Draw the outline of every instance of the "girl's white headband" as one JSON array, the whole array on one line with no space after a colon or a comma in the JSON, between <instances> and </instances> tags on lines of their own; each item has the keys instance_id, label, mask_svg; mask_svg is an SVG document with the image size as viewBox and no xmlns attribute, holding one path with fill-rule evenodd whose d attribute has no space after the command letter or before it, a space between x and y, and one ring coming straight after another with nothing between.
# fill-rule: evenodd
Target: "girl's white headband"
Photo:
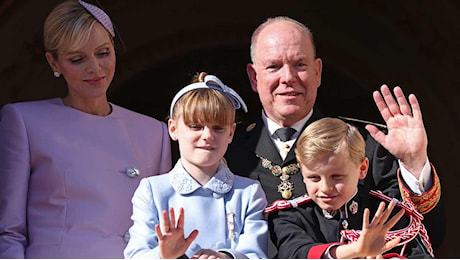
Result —
<instances>
[{"instance_id":1,"label":"girl's white headband","mask_svg":"<svg viewBox=\"0 0 460 260\"><path fill-rule=\"evenodd\" d=\"M234 109L238 109L242 108L247 113L247 107L245 103L241 97L231 88L222 83L220 79L213 75L208 75L204 77L204 82L198 82L188 85L180 90L175 96L171 104L170 111L170 117L172 117L174 107L177 101L186 93L192 90L197 89L205 88L212 89L220 91L229 98L232 103Z\"/></svg>"}]
</instances>

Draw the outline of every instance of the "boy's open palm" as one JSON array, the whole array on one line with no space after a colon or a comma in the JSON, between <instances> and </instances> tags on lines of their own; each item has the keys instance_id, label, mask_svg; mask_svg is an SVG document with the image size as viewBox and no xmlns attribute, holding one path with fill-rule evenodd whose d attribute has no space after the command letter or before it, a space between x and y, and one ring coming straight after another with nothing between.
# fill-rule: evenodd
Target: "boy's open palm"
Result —
<instances>
[{"instance_id":1,"label":"boy's open palm","mask_svg":"<svg viewBox=\"0 0 460 260\"><path fill-rule=\"evenodd\" d=\"M332 253L335 258L354 258L359 257L376 258L380 258L382 254L396 246L400 242L400 238L386 241L385 237L388 232L399 220L404 214L404 210L400 211L390 219L388 219L395 205L395 201L391 201L385 211L385 203L381 202L376 213L370 224L369 221L369 217L370 213L368 208L364 210L363 219L363 225L362 232L357 241L346 245L341 245L335 248Z\"/></svg>"},{"instance_id":2,"label":"boy's open palm","mask_svg":"<svg viewBox=\"0 0 460 260\"><path fill-rule=\"evenodd\" d=\"M395 205L395 201L391 201L385 211L385 203L381 202L377 211L374 216L371 223L369 223L369 210L365 208L363 219L363 227L362 232L358 240L354 243L357 251L362 256L373 256L380 255L395 247L400 241L400 239L393 239L389 241L386 241L385 236L388 232L399 220L404 214L404 210L401 210L389 220L388 219Z\"/></svg>"}]
</instances>

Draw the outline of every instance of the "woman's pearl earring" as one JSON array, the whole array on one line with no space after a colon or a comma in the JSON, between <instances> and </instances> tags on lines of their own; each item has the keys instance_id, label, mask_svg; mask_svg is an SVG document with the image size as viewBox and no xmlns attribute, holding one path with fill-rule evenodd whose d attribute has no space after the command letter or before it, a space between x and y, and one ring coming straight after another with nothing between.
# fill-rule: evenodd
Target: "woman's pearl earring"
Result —
<instances>
[{"instance_id":1,"label":"woman's pearl earring","mask_svg":"<svg viewBox=\"0 0 460 260\"><path fill-rule=\"evenodd\" d=\"M53 75L57 78L59 78L61 74L59 72L55 71L54 71Z\"/></svg>"}]
</instances>

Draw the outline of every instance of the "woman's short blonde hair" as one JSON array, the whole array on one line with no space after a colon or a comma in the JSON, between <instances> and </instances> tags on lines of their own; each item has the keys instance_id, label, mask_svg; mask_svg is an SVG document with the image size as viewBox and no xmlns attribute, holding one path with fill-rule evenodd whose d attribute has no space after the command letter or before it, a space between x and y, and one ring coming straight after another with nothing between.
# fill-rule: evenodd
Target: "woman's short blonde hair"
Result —
<instances>
[{"instance_id":1,"label":"woman's short blonde hair","mask_svg":"<svg viewBox=\"0 0 460 260\"><path fill-rule=\"evenodd\" d=\"M173 120L182 117L185 124L188 125L196 123L213 123L224 126L229 125L235 122L235 110L229 98L223 92L213 89L202 88L200 89L195 89L188 92L181 97L174 106L172 115L171 116ZM202 72L202 73L196 75L192 81L192 83L199 82L203 82L204 77L208 74Z\"/></svg>"},{"instance_id":2,"label":"woman's short blonde hair","mask_svg":"<svg viewBox=\"0 0 460 260\"><path fill-rule=\"evenodd\" d=\"M85 45L89 38L93 27L97 20L89 13L76 1L71 0L63 2L55 7L47 17L44 24L44 44L45 50L51 53L56 59L58 51L67 52L76 50ZM110 36L109 32L106 33Z\"/></svg>"},{"instance_id":3,"label":"woman's short blonde hair","mask_svg":"<svg viewBox=\"0 0 460 260\"><path fill-rule=\"evenodd\" d=\"M344 151L348 152L349 158L354 164L359 164L365 159L365 141L357 128L337 118L323 118L312 123L303 131L297 141L296 150L295 150L297 159L300 164L307 165L324 155L334 153L338 153Z\"/></svg>"}]
</instances>

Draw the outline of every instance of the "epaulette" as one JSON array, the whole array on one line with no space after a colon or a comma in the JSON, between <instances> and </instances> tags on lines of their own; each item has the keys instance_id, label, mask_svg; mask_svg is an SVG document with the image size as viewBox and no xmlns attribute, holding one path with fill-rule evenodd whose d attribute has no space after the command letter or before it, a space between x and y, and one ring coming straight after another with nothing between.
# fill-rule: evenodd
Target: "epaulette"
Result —
<instances>
[{"instance_id":1,"label":"epaulette","mask_svg":"<svg viewBox=\"0 0 460 260\"><path fill-rule=\"evenodd\" d=\"M296 198L288 200L284 200L282 199L274 201L273 203L265 208L264 213L268 213L284 209L293 208L299 207L298 206L306 203L312 201L311 197L305 194Z\"/></svg>"},{"instance_id":2,"label":"epaulette","mask_svg":"<svg viewBox=\"0 0 460 260\"><path fill-rule=\"evenodd\" d=\"M377 126L375 127L386 129L387 127L386 125L373 122L359 119L352 118L348 117L339 116L337 117L348 123L359 123L367 125L367 124Z\"/></svg>"}]
</instances>

